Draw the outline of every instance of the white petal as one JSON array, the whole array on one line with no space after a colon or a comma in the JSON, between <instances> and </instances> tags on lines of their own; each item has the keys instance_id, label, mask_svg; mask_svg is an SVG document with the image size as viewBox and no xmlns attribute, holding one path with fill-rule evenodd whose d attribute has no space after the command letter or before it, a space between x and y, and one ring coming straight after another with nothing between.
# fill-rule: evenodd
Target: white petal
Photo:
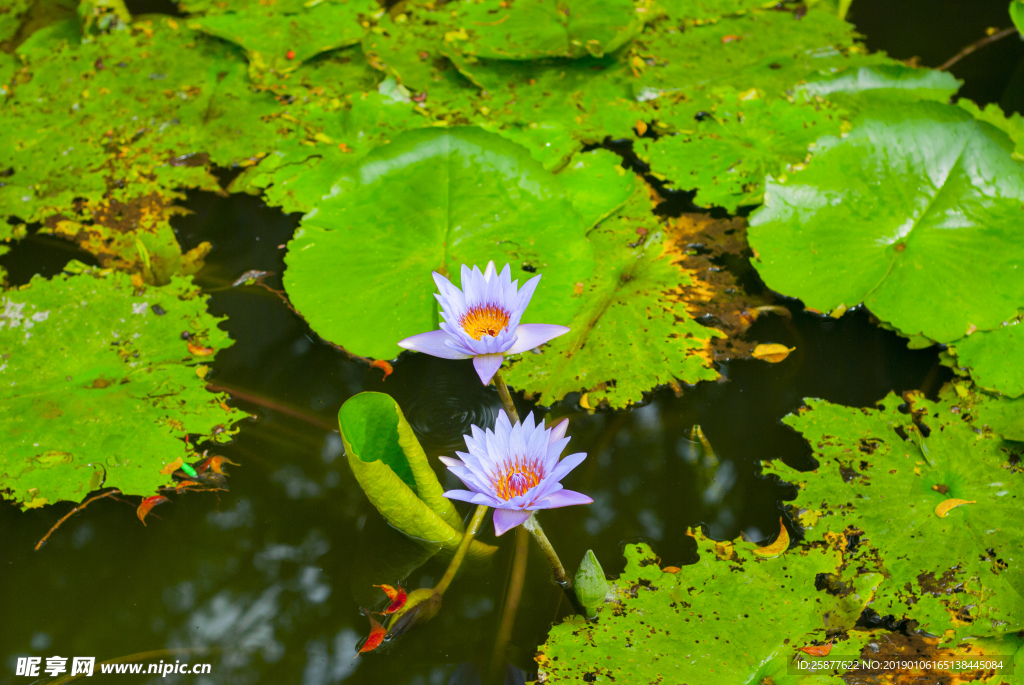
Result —
<instances>
[{"instance_id":1,"label":"white petal","mask_svg":"<svg viewBox=\"0 0 1024 685\"><path fill-rule=\"evenodd\" d=\"M551 324L519 324L515 331L517 338L516 342L507 350L507 354L519 354L535 348L549 341L570 331L569 327Z\"/></svg>"},{"instance_id":2,"label":"white petal","mask_svg":"<svg viewBox=\"0 0 1024 685\"><path fill-rule=\"evenodd\" d=\"M449 359L465 359L470 356L451 348L448 343L452 341L451 337L444 330L436 330L412 336L399 341L398 345L403 348L420 352L434 356Z\"/></svg>"}]
</instances>

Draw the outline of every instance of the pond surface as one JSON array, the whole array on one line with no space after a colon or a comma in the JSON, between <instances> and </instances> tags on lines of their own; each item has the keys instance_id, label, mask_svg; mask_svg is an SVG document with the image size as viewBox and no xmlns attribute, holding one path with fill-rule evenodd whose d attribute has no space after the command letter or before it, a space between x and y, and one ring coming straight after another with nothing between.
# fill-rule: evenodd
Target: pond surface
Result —
<instances>
[{"instance_id":1,"label":"pond surface","mask_svg":"<svg viewBox=\"0 0 1024 685\"><path fill-rule=\"evenodd\" d=\"M13 677L16 654L115 657L179 647L213 647L210 676L170 676L163 682L228 683L473 683L490 663L509 574L513 535L496 540L488 524L481 538L502 548L488 564L463 566L437 618L378 653L352 658L369 626L359 607L378 606L384 597L371 585L396 581L417 565L405 581L408 588L432 586L445 570L445 558L423 559L420 549L389 528L365 498L346 463L335 417L344 400L364 390L384 391L396 398L430 456L453 455L471 424L491 425L501 404L493 388L481 386L470 364L414 355L400 358L389 378L321 342L277 296L259 287L231 287L247 269L283 272L283 247L299 221L246 196L192 195L187 204L196 213L175 221L184 250L206 239L215 245L198 280L211 295L210 312L230 317L224 325L236 343L218 356L209 382L226 390L254 417L241 423L234 442L217 450L233 461L229 493L185 493L153 511L143 527L130 504L104 499L66 522L38 553L32 548L70 505L24 512L0 503L0 683L29 681ZM759 475L761 461L779 459L802 470L815 466L808 446L779 420L809 397L867 407L890 392L920 389L933 397L950 372L938 364L937 349L910 351L898 336L876 327L863 310L832 320L802 313L799 303L789 303L792 317L764 316L748 334L754 339L797 347L784 363L735 362L722 366L723 381L685 389L681 397L659 390L645 406L621 413L587 413L573 396L545 411L517 398L520 412L570 418L571 451L590 455L564 483L595 498L594 504L543 513L541 521L567 567L574 569L587 549L593 549L611 576L622 570L621 546L644 539L668 566L694 561L687 527L703 525L712 537L762 540L774 534L792 486ZM534 547L508 658L529 677L536 673L531 657L552 623L569 609ZM36 273L51 276L71 257L90 261L61 241L39 236L26 240L2 260L16 284ZM945 58L984 32L959 21L940 37ZM699 423L720 463L713 486L690 432ZM885 24L885 3L857 0L852 20ZM984 83L1008 83L1022 47L1014 44L1015 56ZM1006 1L978 4L974 24L988 25L988 5L1005 9ZM1000 86L970 93L982 102L999 100ZM433 461L446 488L459 482ZM109 676L118 683L145 682L145 677ZM902 57L901 45L870 44ZM911 36L924 31L904 22Z\"/></svg>"}]
</instances>

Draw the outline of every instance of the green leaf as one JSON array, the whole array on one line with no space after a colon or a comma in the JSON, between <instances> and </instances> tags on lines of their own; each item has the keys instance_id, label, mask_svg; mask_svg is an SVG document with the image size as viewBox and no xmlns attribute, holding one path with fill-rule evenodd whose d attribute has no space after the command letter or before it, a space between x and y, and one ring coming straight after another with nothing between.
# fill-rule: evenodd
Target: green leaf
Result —
<instances>
[{"instance_id":1,"label":"green leaf","mask_svg":"<svg viewBox=\"0 0 1024 685\"><path fill-rule=\"evenodd\" d=\"M572 315L574 285L589 278L594 262L586 234L592 220L614 208L635 180L615 173L607 162L586 166L596 193L604 192L609 209L597 213L592 197L582 205L586 218L573 205L559 177L548 172L522 148L497 135L473 128L411 130L367 155L356 170L336 180L331 191L303 221L289 247L284 283L290 299L318 334L356 354L389 359L399 354L398 340L437 328L438 313L431 270L457 278L461 264L512 263L517 278L530 277L524 267L545 274L523 322L565 323Z\"/></svg>"},{"instance_id":2,"label":"green leaf","mask_svg":"<svg viewBox=\"0 0 1024 685\"><path fill-rule=\"evenodd\" d=\"M927 100L947 102L964 83L947 72L909 67L902 64L887 64L847 70L835 75L810 80L796 87L796 91L810 97L825 97L845 104L852 103L852 99L837 99L836 95L856 95L860 101L875 104L884 104L902 100L910 101Z\"/></svg>"},{"instance_id":3,"label":"green leaf","mask_svg":"<svg viewBox=\"0 0 1024 685\"><path fill-rule=\"evenodd\" d=\"M117 487L127 495L150 495L171 480L159 470L179 457L188 457L187 436L223 440L230 436L224 427L238 419L238 411L224 409L221 396L209 393L196 371L210 356L192 356L181 332L189 332L195 345L219 350L231 342L206 310L206 300L188 279L175 277L167 287L136 288L126 274L96 272L77 276L59 275L50 280L35 277L28 288L6 291L0 298L0 346L5 352L0 368L0 434L5 446L0 458L0 490L23 507L65 500L79 501L98 487Z\"/></svg>"},{"instance_id":4,"label":"green leaf","mask_svg":"<svg viewBox=\"0 0 1024 685\"><path fill-rule=\"evenodd\" d=\"M645 544L629 544L625 546L626 568L612 588L616 601L600 607L596 624L575 616L552 628L537 657L540 682L655 682L725 684L799 681L785 677L787 662L797 656L797 648L829 633L852 627L852 622L837 624L832 615L841 604L850 603L856 608L843 614L856 618L871 595L848 591L847 597L836 597L814 589L817 575L839 572L843 560L840 551L827 545L800 546L775 559L759 560L752 553L753 544L718 543L696 534L699 561L674 573L662 571L652 550ZM843 682L822 678L821 683Z\"/></svg>"},{"instance_id":5,"label":"green leaf","mask_svg":"<svg viewBox=\"0 0 1024 685\"><path fill-rule=\"evenodd\" d=\"M873 314L906 335L926 337L938 342L954 342L972 329L989 330L1012 318L1024 300L1024 245L1019 238L1020 207L1024 197L1024 166L1011 158L1012 143L1001 131L975 120L959 108L931 102L872 110L857 120L849 134L842 138L824 137L806 169L768 184L766 204L750 218L750 245L759 255L755 265L769 288L800 299L809 307L823 312L864 302Z\"/></svg>"},{"instance_id":6,"label":"green leaf","mask_svg":"<svg viewBox=\"0 0 1024 685\"><path fill-rule=\"evenodd\" d=\"M840 133L841 120L835 113L824 107L794 104L782 99L764 99L757 97L744 101L739 93L733 92L724 97L713 113L673 136L654 140L644 139L639 153L650 164L653 171L671 180L672 184L681 189L698 189L694 202L702 206L720 206L734 213L739 206L759 204L763 197L765 175L780 176L803 162L808 154L808 148L820 135Z\"/></svg>"},{"instance_id":7,"label":"green leaf","mask_svg":"<svg viewBox=\"0 0 1024 685\"><path fill-rule=\"evenodd\" d=\"M363 24L380 11L378 5L370 0L325 0L310 7L288 8L266 7L261 4L249 7L236 13L213 15L190 22L191 26L245 48L253 73L273 71L279 74L292 72L305 61L321 53L358 43L365 32Z\"/></svg>"},{"instance_id":8,"label":"green leaf","mask_svg":"<svg viewBox=\"0 0 1024 685\"><path fill-rule=\"evenodd\" d=\"M718 373L711 366L710 340L723 334L698 324L688 312L687 298L702 299L707 296L693 273L672 263L680 258L662 225L653 217L646 189L640 189L623 210L589 233L597 267L592 278L581 280L579 291L570 297L576 312L568 322L571 331L542 347L539 354L527 353L513 364L506 377L508 384L537 397L540 403L549 406L571 392L585 393L584 406L596 407L602 401L615 408L641 401L644 392L663 384L716 379Z\"/></svg>"},{"instance_id":9,"label":"green leaf","mask_svg":"<svg viewBox=\"0 0 1024 685\"><path fill-rule=\"evenodd\" d=\"M956 356L958 365L962 368L969 369L971 377L980 388L1005 395L1011 398L1017 398L1024 395L1024 326L1015 321L1008 325L1002 326L994 330L975 333L962 339L949 349Z\"/></svg>"},{"instance_id":10,"label":"green leaf","mask_svg":"<svg viewBox=\"0 0 1024 685\"><path fill-rule=\"evenodd\" d=\"M976 119L987 122L1006 133L1016 144L1014 155L1015 159L1024 159L1024 119L1019 112L1012 113L1010 117L1005 116L998 104L990 103L983 109L979 108L975 103L965 98L959 98L956 104L972 114Z\"/></svg>"},{"instance_id":11,"label":"green leaf","mask_svg":"<svg viewBox=\"0 0 1024 685\"><path fill-rule=\"evenodd\" d=\"M1009 9L1011 18L1021 34L1024 35L1024 0L1011 0Z\"/></svg>"},{"instance_id":12,"label":"green leaf","mask_svg":"<svg viewBox=\"0 0 1024 685\"><path fill-rule=\"evenodd\" d=\"M553 0L530 0L526 2L501 2L497 0L460 0L452 9L457 30L447 32L444 39L463 54L486 58L513 60L532 60L547 57L581 57L588 54L597 57L613 52L628 42L643 27L646 6L639 12L631 0L571 0L560 2Z\"/></svg>"},{"instance_id":13,"label":"green leaf","mask_svg":"<svg viewBox=\"0 0 1024 685\"><path fill-rule=\"evenodd\" d=\"M813 543L857 535L860 541L848 567L884 573L886 578L870 605L878 614L914 619L920 629L954 644L961 638L1018 630L1024 621L1024 573L1017 561L1024 552L1018 524L1024 489L1018 469L1008 462L1009 455L999 438L980 435L961 416L967 408L960 399L945 399L935 403L913 396L909 414L899 410L904 400L892 393L874 409L847 408L818 400L804 400L809 407L783 420L806 437L820 463L816 471L798 473L784 466L771 470L784 479L797 481L800 491L795 507L804 508L805 540ZM943 514L938 505L951 499L968 502Z\"/></svg>"},{"instance_id":14,"label":"green leaf","mask_svg":"<svg viewBox=\"0 0 1024 685\"><path fill-rule=\"evenodd\" d=\"M373 505L390 524L408 536L426 545L455 550L462 538L462 523L454 504L443 496L443 490L410 426L395 401L384 393L362 392L346 401L339 412L339 423L349 464L360 485ZM470 554L483 557L496 549L474 540L470 547Z\"/></svg>"},{"instance_id":15,"label":"green leaf","mask_svg":"<svg viewBox=\"0 0 1024 685\"><path fill-rule=\"evenodd\" d=\"M971 408L978 424L987 427L997 434L1008 440L1024 442L1024 397L1012 399L991 397L980 395L977 403Z\"/></svg>"}]
</instances>

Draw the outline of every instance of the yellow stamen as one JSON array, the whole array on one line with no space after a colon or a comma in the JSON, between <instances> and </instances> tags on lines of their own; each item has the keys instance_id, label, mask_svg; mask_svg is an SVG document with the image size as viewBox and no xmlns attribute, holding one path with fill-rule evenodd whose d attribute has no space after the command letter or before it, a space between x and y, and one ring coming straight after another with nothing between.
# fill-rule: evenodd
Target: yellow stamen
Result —
<instances>
[{"instance_id":1,"label":"yellow stamen","mask_svg":"<svg viewBox=\"0 0 1024 685\"><path fill-rule=\"evenodd\" d=\"M460 320L460 327L475 340L480 340L484 335L495 336L507 328L510 318L510 313L494 305L472 307Z\"/></svg>"},{"instance_id":2,"label":"yellow stamen","mask_svg":"<svg viewBox=\"0 0 1024 685\"><path fill-rule=\"evenodd\" d=\"M498 472L492 481L497 496L506 501L523 494L540 483L542 476L539 465L535 461L527 462L516 457L508 466L508 470L502 467L499 468Z\"/></svg>"}]
</instances>

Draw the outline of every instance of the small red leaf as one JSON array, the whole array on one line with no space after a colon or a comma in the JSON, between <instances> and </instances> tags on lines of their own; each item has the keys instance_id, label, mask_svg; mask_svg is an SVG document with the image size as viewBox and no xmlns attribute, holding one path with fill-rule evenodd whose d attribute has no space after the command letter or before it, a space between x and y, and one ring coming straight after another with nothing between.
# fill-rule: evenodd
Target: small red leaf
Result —
<instances>
[{"instance_id":1,"label":"small red leaf","mask_svg":"<svg viewBox=\"0 0 1024 685\"><path fill-rule=\"evenodd\" d=\"M201 462L195 467L197 472L202 473L209 469L215 472L223 475L227 475L222 466L225 463L237 466L238 464L222 456L211 456Z\"/></svg>"},{"instance_id":2,"label":"small red leaf","mask_svg":"<svg viewBox=\"0 0 1024 685\"><path fill-rule=\"evenodd\" d=\"M137 509L137 516L142 523L146 526L145 518L153 507L166 502L169 501L166 497L158 495L156 496L152 496L144 499Z\"/></svg>"},{"instance_id":3,"label":"small red leaf","mask_svg":"<svg viewBox=\"0 0 1024 685\"><path fill-rule=\"evenodd\" d=\"M360 654L374 650L381 644L387 632L380 623L374 619L368 610L363 609L363 613L368 617L371 629L369 635L359 650Z\"/></svg>"},{"instance_id":4,"label":"small red leaf","mask_svg":"<svg viewBox=\"0 0 1024 685\"><path fill-rule=\"evenodd\" d=\"M393 373L393 369L389 362L382 360L378 360L371 362L370 366L376 368L382 369L384 374L383 378L385 379Z\"/></svg>"},{"instance_id":5,"label":"small red leaf","mask_svg":"<svg viewBox=\"0 0 1024 685\"><path fill-rule=\"evenodd\" d=\"M187 346L190 353L196 356L208 356L214 353L214 349L212 348L204 347L200 345L189 342Z\"/></svg>"},{"instance_id":6,"label":"small red leaf","mask_svg":"<svg viewBox=\"0 0 1024 685\"><path fill-rule=\"evenodd\" d=\"M816 646L812 645L799 648L800 651L812 656L828 656L832 647L832 640L828 640L830 641L824 645L818 645Z\"/></svg>"},{"instance_id":7,"label":"small red leaf","mask_svg":"<svg viewBox=\"0 0 1024 685\"><path fill-rule=\"evenodd\" d=\"M407 598L406 591L400 585L396 588L389 585L373 585L383 590L391 602L382 613L385 615L393 614L399 610L405 605Z\"/></svg>"}]
</instances>

